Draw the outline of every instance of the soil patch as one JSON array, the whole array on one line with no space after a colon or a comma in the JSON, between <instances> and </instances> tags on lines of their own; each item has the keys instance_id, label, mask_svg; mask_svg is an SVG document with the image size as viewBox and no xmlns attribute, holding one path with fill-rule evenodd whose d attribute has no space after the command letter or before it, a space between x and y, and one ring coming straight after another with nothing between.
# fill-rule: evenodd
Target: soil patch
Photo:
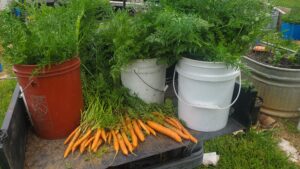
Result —
<instances>
[{"instance_id":1,"label":"soil patch","mask_svg":"<svg viewBox=\"0 0 300 169\"><path fill-rule=\"evenodd\" d=\"M300 64L297 64L292 62L285 57L282 57L279 62L280 63L274 64L274 62L273 61L275 56L274 55L273 53L269 52L250 52L247 56L250 58L262 63L272 66L274 66L284 68L296 69L300 69Z\"/></svg>"}]
</instances>

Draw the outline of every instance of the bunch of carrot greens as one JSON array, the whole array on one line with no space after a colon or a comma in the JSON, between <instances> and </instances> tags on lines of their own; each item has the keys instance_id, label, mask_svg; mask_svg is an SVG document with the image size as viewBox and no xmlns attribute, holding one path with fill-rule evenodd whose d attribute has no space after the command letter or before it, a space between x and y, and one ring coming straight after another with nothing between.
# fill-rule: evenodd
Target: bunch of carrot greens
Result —
<instances>
[{"instance_id":1,"label":"bunch of carrot greens","mask_svg":"<svg viewBox=\"0 0 300 169\"><path fill-rule=\"evenodd\" d=\"M91 94L86 95L86 110L82 113L81 124L68 137L64 142L67 146L64 155L65 159L71 152L74 153L77 149L81 154L87 151L96 153L101 146L105 144L112 145L117 154L120 150L125 155L134 154L134 150L138 148L138 145L146 140L147 136L152 135L157 137L157 132L169 137L177 142L182 143L183 139L189 140L197 144L197 139L192 136L179 121L174 116L174 109L172 103L172 101L167 99L164 105L154 104L147 104L135 96L130 96L127 89L120 87L100 92L102 93L95 94L95 91ZM106 85L101 84L105 87Z\"/></svg>"}]
</instances>

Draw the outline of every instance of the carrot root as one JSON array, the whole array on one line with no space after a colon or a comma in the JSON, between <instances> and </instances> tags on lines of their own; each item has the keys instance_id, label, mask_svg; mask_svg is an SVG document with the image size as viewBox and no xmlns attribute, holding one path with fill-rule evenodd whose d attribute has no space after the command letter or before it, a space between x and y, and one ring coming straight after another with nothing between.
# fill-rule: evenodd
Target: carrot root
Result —
<instances>
[{"instance_id":1,"label":"carrot root","mask_svg":"<svg viewBox=\"0 0 300 169\"><path fill-rule=\"evenodd\" d=\"M127 156L128 155L128 151L125 144L123 139L120 133L117 133L117 137L121 150L123 154Z\"/></svg>"},{"instance_id":2,"label":"carrot root","mask_svg":"<svg viewBox=\"0 0 300 169\"><path fill-rule=\"evenodd\" d=\"M137 121L138 123L149 136L150 132L143 122L139 119Z\"/></svg>"},{"instance_id":3,"label":"carrot root","mask_svg":"<svg viewBox=\"0 0 300 169\"><path fill-rule=\"evenodd\" d=\"M115 131L112 131L112 133L114 141L114 148L116 152L117 155L118 152L120 147L118 146L120 146L119 143L119 142L116 135Z\"/></svg>"},{"instance_id":4,"label":"carrot root","mask_svg":"<svg viewBox=\"0 0 300 169\"><path fill-rule=\"evenodd\" d=\"M136 121L137 120L133 120L132 122L133 126L133 128L140 141L144 142L145 141L145 137L138 125Z\"/></svg>"},{"instance_id":5,"label":"carrot root","mask_svg":"<svg viewBox=\"0 0 300 169\"><path fill-rule=\"evenodd\" d=\"M175 132L170 129L163 126L153 121L147 121L147 123L150 127L163 134L173 139L178 142L182 143L182 140L180 136Z\"/></svg>"},{"instance_id":6,"label":"carrot root","mask_svg":"<svg viewBox=\"0 0 300 169\"><path fill-rule=\"evenodd\" d=\"M94 149L95 149L95 148L97 145L101 136L101 130L99 127L96 132L94 140L92 144L92 147L90 148Z\"/></svg>"},{"instance_id":7,"label":"carrot root","mask_svg":"<svg viewBox=\"0 0 300 169\"><path fill-rule=\"evenodd\" d=\"M79 136L80 134L80 130L77 130L77 131L71 141L64 153L64 158L66 158L72 150L72 148L75 142Z\"/></svg>"},{"instance_id":8,"label":"carrot root","mask_svg":"<svg viewBox=\"0 0 300 169\"><path fill-rule=\"evenodd\" d=\"M84 135L77 141L76 142L73 146L72 148L72 152L73 152L77 149L78 145L79 147L81 143L89 137L92 132L92 130L90 129L88 129L87 133Z\"/></svg>"},{"instance_id":9,"label":"carrot root","mask_svg":"<svg viewBox=\"0 0 300 169\"><path fill-rule=\"evenodd\" d=\"M64 142L65 146L69 141L71 141L72 138L76 133L79 129L79 128L78 126L75 130L74 129L72 133L71 131L71 133Z\"/></svg>"},{"instance_id":10,"label":"carrot root","mask_svg":"<svg viewBox=\"0 0 300 169\"><path fill-rule=\"evenodd\" d=\"M127 136L126 135L124 131L121 131L121 135L128 149L131 153L133 153L133 149L132 145L129 141Z\"/></svg>"}]
</instances>

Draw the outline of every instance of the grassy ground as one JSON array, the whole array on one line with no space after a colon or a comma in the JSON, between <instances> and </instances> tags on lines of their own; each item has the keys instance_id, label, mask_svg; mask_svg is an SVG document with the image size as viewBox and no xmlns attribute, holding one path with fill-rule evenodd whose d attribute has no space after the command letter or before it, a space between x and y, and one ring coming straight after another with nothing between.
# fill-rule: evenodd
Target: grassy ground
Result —
<instances>
[{"instance_id":1,"label":"grassy ground","mask_svg":"<svg viewBox=\"0 0 300 169\"><path fill-rule=\"evenodd\" d=\"M282 151L278 149L277 144L274 138L274 132L269 131L259 132L253 130L248 133L244 134L239 134L235 136L230 135L221 137L210 141L205 144L205 152L217 152L220 156L220 160L217 167L200 167L197 169L212 169L216 168L227 169L299 169L300 167L293 163L289 162L286 155Z\"/></svg>"},{"instance_id":2,"label":"grassy ground","mask_svg":"<svg viewBox=\"0 0 300 169\"><path fill-rule=\"evenodd\" d=\"M291 8L297 7L300 8L300 0L274 0L274 4L280 6L284 7Z\"/></svg>"},{"instance_id":3,"label":"grassy ground","mask_svg":"<svg viewBox=\"0 0 300 169\"><path fill-rule=\"evenodd\" d=\"M13 92L16 84L16 81L14 80L0 80L0 128L2 125L2 123L5 116L5 114L9 105L11 98Z\"/></svg>"}]
</instances>

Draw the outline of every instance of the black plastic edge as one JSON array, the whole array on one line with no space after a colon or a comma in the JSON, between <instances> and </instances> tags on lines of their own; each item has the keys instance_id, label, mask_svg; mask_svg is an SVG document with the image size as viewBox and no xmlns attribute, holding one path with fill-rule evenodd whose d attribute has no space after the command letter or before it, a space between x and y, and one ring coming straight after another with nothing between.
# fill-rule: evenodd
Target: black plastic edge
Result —
<instances>
[{"instance_id":1,"label":"black plastic edge","mask_svg":"<svg viewBox=\"0 0 300 169\"><path fill-rule=\"evenodd\" d=\"M19 85L16 85L8 110L5 116L1 130L2 134L2 141L0 144L0 165L2 169L20 169L24 168L26 142L27 134L28 123L26 119L27 118L25 106L22 98L19 97L20 93Z\"/></svg>"},{"instance_id":2,"label":"black plastic edge","mask_svg":"<svg viewBox=\"0 0 300 169\"><path fill-rule=\"evenodd\" d=\"M12 97L12 98L7 111L3 122L1 130L8 130L11 120L15 107L19 98L20 93L20 89L18 84L17 84L13 94Z\"/></svg>"}]
</instances>

